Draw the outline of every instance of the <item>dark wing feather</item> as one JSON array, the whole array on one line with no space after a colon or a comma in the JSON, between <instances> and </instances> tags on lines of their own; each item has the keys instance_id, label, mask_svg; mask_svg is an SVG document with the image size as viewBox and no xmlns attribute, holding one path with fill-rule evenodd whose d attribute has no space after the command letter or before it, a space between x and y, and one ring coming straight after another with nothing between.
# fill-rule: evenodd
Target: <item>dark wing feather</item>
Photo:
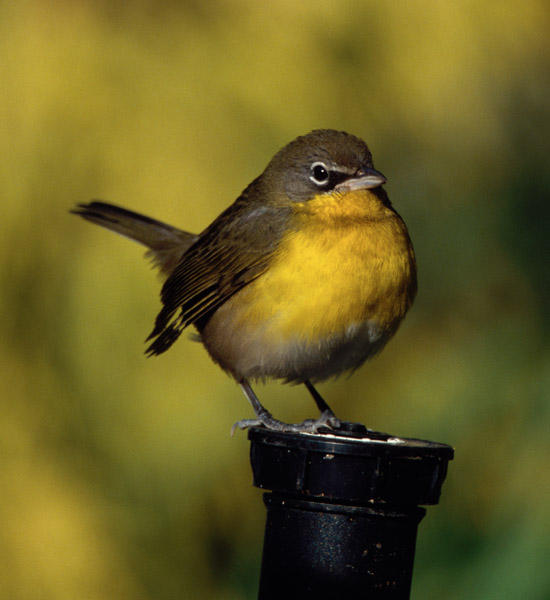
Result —
<instances>
[{"instance_id":1,"label":"dark wing feather","mask_svg":"<svg viewBox=\"0 0 550 600\"><path fill-rule=\"evenodd\" d=\"M284 207L262 205L259 201L249 198L256 182L252 183L234 204L225 211L201 234L196 242L187 250L162 288L161 296L163 307L156 320L155 327L147 340L154 340L147 349L147 354L154 355L164 352L172 345L187 326L194 324L200 329L217 308L243 287L259 276L265 271L285 229L290 210Z\"/></svg>"}]
</instances>

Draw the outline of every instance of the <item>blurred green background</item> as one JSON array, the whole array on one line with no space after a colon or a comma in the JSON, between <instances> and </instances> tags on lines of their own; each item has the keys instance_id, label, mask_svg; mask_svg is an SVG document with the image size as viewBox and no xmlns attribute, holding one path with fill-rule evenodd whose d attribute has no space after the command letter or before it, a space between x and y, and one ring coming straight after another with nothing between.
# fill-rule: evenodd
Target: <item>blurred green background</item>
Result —
<instances>
[{"instance_id":1,"label":"blurred green background","mask_svg":"<svg viewBox=\"0 0 550 600\"><path fill-rule=\"evenodd\" d=\"M396 434L447 442L457 448L441 501L420 526L412 598L543 600L550 597L549 352L548 345L550 174L548 157L550 76L548 4L543 0L437 2L194 1L117 3L82 0L60 2L30 1L0 4L1 291L0 399L0 599L255 599L264 522L261 493L251 486L246 434L228 435L232 422L251 413L238 387L211 362L200 345L184 339L160 359L144 359L144 341L159 307L159 281L142 258L142 248L68 214L73 204L98 197L200 232L263 168L274 152L294 137L319 127L342 128L367 140L378 167L389 179L387 191L412 232L419 265L419 295L415 306L390 347L353 376L320 386L338 415ZM312 416L313 404L302 389L271 384L259 390L266 405L288 421Z\"/></svg>"}]
</instances>

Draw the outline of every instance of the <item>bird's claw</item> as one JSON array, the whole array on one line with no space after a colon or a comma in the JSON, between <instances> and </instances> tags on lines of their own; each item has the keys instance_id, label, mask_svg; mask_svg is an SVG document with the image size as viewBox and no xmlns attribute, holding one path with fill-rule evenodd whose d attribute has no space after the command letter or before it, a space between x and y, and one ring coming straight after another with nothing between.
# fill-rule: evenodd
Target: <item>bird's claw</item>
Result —
<instances>
[{"instance_id":1,"label":"bird's claw","mask_svg":"<svg viewBox=\"0 0 550 600\"><path fill-rule=\"evenodd\" d=\"M332 411L325 410L318 419L307 419L300 423L285 423L274 418L268 414L256 419L245 419L237 421L231 428L232 437L237 428L243 430L252 427L258 427L262 426L270 430L275 431L295 433L318 433L322 428L337 429L341 428L341 421L336 417Z\"/></svg>"},{"instance_id":2,"label":"bird's claw","mask_svg":"<svg viewBox=\"0 0 550 600\"><path fill-rule=\"evenodd\" d=\"M243 430L252 427L261 426L265 425L258 419L243 419L234 423L232 427L230 433L232 437L237 429L241 429Z\"/></svg>"}]
</instances>

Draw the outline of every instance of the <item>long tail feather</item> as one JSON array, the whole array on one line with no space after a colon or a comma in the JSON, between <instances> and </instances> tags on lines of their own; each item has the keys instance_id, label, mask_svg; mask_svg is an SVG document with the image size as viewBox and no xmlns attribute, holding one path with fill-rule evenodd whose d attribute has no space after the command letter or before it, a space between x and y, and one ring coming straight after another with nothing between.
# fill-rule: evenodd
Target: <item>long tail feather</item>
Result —
<instances>
[{"instance_id":1,"label":"long tail feather","mask_svg":"<svg viewBox=\"0 0 550 600\"><path fill-rule=\"evenodd\" d=\"M149 249L147 254L164 274L168 275L174 268L183 254L196 240L197 236L151 218L114 205L98 201L93 201L89 203L80 204L70 212L76 214L89 221L143 244Z\"/></svg>"}]
</instances>

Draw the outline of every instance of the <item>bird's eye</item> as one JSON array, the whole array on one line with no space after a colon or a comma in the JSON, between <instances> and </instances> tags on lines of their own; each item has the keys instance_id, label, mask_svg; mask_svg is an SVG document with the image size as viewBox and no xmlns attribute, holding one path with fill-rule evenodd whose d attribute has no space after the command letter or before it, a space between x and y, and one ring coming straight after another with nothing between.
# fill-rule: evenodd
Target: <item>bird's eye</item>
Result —
<instances>
[{"instance_id":1,"label":"bird's eye","mask_svg":"<svg viewBox=\"0 0 550 600\"><path fill-rule=\"evenodd\" d=\"M322 162L316 162L311 165L310 174L310 180L314 182L317 185L322 186L326 185L329 181L329 172L327 168Z\"/></svg>"}]
</instances>

